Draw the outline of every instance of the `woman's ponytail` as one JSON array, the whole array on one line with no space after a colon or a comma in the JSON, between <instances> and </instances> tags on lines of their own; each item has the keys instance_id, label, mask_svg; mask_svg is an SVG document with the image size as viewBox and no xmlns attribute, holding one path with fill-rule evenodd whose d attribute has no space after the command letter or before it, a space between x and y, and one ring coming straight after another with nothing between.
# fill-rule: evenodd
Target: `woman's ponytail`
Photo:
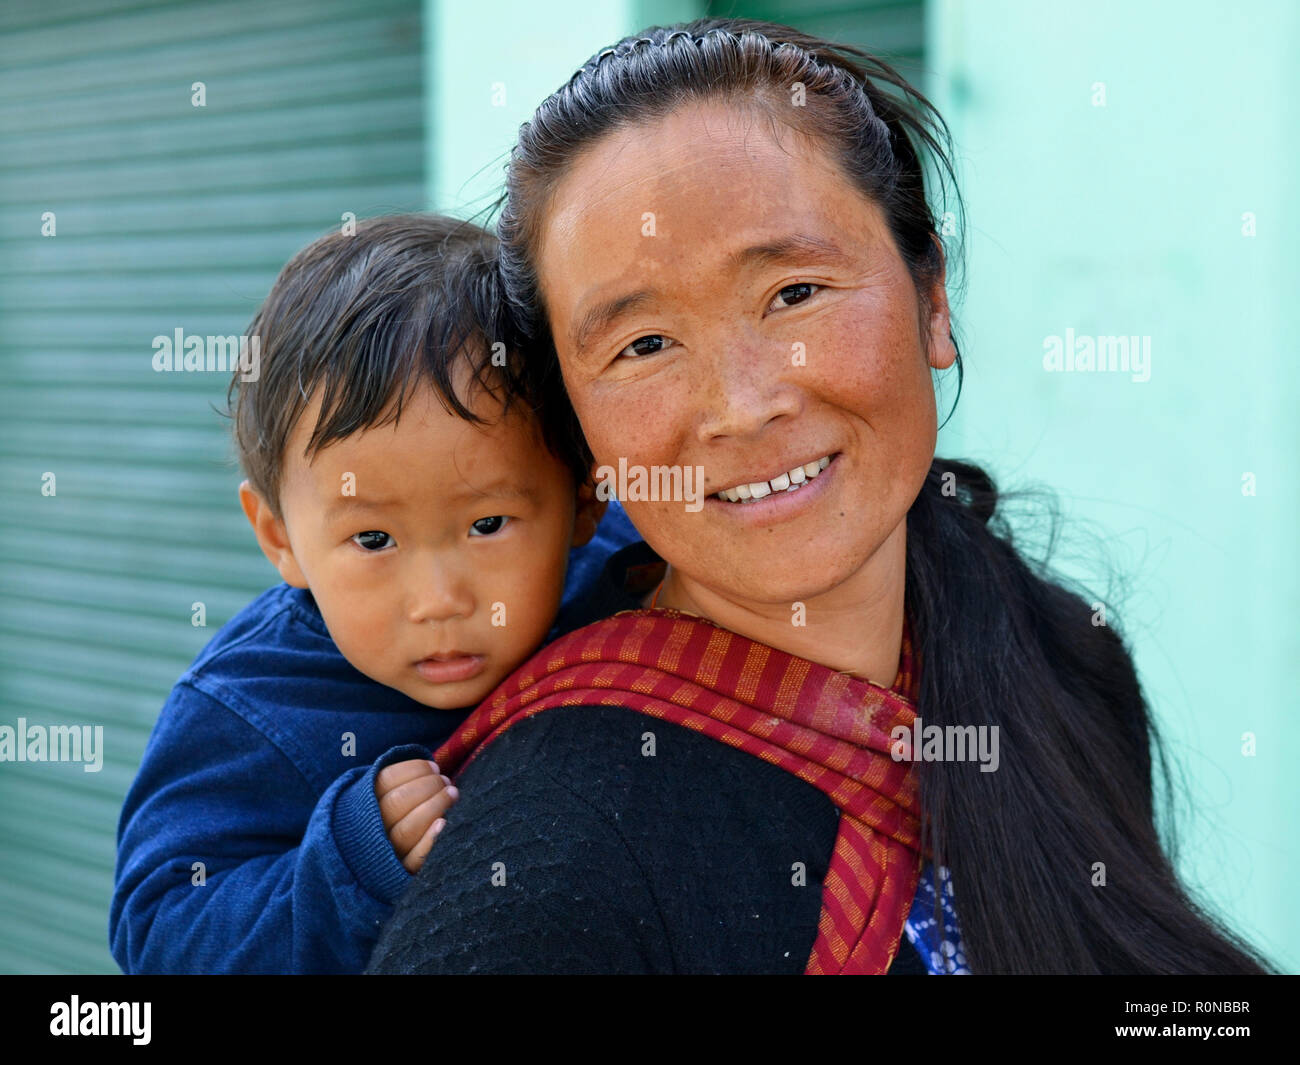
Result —
<instances>
[{"instance_id":1,"label":"woman's ponytail","mask_svg":"<svg viewBox=\"0 0 1300 1065\"><path fill-rule=\"evenodd\" d=\"M1099 623L1093 605L1036 570L1020 555L1000 517L998 489L986 472L973 464L937 458L908 517L907 604L920 664L921 691L918 712L925 725L997 729L997 769L972 761L921 762L918 767L925 820L924 843L950 872L968 965L977 973L1261 973L1267 968L1246 945L1218 926L1187 897L1162 847L1154 817L1151 755L1158 744L1130 655L1115 628Z\"/></svg>"}]
</instances>

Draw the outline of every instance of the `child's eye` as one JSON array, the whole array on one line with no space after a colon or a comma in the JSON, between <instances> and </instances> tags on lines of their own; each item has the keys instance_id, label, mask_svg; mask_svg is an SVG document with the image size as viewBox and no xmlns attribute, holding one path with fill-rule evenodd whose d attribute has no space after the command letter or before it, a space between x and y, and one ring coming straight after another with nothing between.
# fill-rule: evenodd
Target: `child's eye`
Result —
<instances>
[{"instance_id":1,"label":"child's eye","mask_svg":"<svg viewBox=\"0 0 1300 1065\"><path fill-rule=\"evenodd\" d=\"M619 351L618 356L635 358L659 353L675 343L663 335L654 334L638 338Z\"/></svg>"},{"instance_id":2,"label":"child's eye","mask_svg":"<svg viewBox=\"0 0 1300 1065\"><path fill-rule=\"evenodd\" d=\"M506 525L511 519L504 516L492 516L479 519L473 523L470 532L470 536L485 536L494 534Z\"/></svg>"},{"instance_id":3,"label":"child's eye","mask_svg":"<svg viewBox=\"0 0 1300 1065\"><path fill-rule=\"evenodd\" d=\"M783 307L792 306L805 301L812 296L815 290L819 290L822 286L809 283L798 283L787 286L780 290L767 309L770 311L777 310Z\"/></svg>"},{"instance_id":4,"label":"child's eye","mask_svg":"<svg viewBox=\"0 0 1300 1065\"><path fill-rule=\"evenodd\" d=\"M378 552L393 543L391 536L385 532L372 530L356 534L350 539L360 547L369 552Z\"/></svg>"}]
</instances>

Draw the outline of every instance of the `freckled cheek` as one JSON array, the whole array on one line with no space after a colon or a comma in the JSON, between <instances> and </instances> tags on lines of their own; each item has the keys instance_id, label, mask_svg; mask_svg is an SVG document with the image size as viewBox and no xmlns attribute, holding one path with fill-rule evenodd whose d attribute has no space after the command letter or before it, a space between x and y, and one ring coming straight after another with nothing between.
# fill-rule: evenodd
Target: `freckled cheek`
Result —
<instances>
[{"instance_id":1,"label":"freckled cheek","mask_svg":"<svg viewBox=\"0 0 1300 1065\"><path fill-rule=\"evenodd\" d=\"M818 338L818 345L833 356L815 360L810 346L808 361L810 368L816 368L821 393L838 406L874 420L909 415L928 383L924 369L924 361L916 339L901 328L902 322L854 317L839 321L825 336Z\"/></svg>"},{"instance_id":2,"label":"freckled cheek","mask_svg":"<svg viewBox=\"0 0 1300 1065\"><path fill-rule=\"evenodd\" d=\"M590 392L573 398L574 407L589 445L598 464L616 466L620 457L631 463L650 464L675 462L676 442L684 413L678 405L675 393L654 387L652 382L631 383ZM688 405L688 399L682 399L682 406Z\"/></svg>"}]
</instances>

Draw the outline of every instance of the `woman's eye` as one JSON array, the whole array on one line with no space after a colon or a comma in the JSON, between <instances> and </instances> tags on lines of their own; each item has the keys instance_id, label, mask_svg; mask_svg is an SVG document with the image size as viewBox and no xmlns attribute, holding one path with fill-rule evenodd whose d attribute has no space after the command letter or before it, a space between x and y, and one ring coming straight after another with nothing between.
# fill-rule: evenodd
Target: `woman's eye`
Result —
<instances>
[{"instance_id":1,"label":"woman's eye","mask_svg":"<svg viewBox=\"0 0 1300 1065\"><path fill-rule=\"evenodd\" d=\"M776 310L783 306L792 306L807 300L820 286L809 283L799 283L787 286L780 290L768 309Z\"/></svg>"},{"instance_id":2,"label":"woman's eye","mask_svg":"<svg viewBox=\"0 0 1300 1065\"><path fill-rule=\"evenodd\" d=\"M479 519L473 523L470 532L470 536L487 536L496 533L507 524L510 519L504 516L492 516Z\"/></svg>"},{"instance_id":3,"label":"woman's eye","mask_svg":"<svg viewBox=\"0 0 1300 1065\"><path fill-rule=\"evenodd\" d=\"M363 549L370 552L378 552L393 543L391 536L383 531L366 531L355 535L350 539Z\"/></svg>"},{"instance_id":4,"label":"woman's eye","mask_svg":"<svg viewBox=\"0 0 1300 1065\"><path fill-rule=\"evenodd\" d=\"M655 354L672 345L672 341L661 335L656 334L641 337L633 341L619 352L619 356L636 357Z\"/></svg>"}]
</instances>

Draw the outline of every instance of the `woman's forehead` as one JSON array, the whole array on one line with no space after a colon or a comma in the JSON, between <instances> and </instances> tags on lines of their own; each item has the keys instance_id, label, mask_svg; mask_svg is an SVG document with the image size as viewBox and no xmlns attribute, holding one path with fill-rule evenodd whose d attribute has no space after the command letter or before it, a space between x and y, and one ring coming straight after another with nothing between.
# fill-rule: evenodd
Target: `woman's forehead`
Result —
<instances>
[{"instance_id":1,"label":"woman's forehead","mask_svg":"<svg viewBox=\"0 0 1300 1065\"><path fill-rule=\"evenodd\" d=\"M696 269L734 272L739 267L801 246L804 251L857 249L882 235L883 217L816 141L760 117L737 122L731 108L687 108L660 119L620 129L593 146L575 163L554 191L539 232L538 267L547 305L557 312L566 302L572 309L580 291Z\"/></svg>"},{"instance_id":2,"label":"woman's forehead","mask_svg":"<svg viewBox=\"0 0 1300 1065\"><path fill-rule=\"evenodd\" d=\"M682 107L666 115L617 128L587 147L570 165L551 196L544 222L548 229L564 231L601 212L625 214L630 206L669 211L676 200L707 197L711 190L740 187L755 194L751 206L765 203L757 195L785 182L814 179L823 182L846 181L842 172L822 143L774 119L766 109L753 106L741 107L717 101ZM746 205L733 201L733 211Z\"/></svg>"}]
</instances>

